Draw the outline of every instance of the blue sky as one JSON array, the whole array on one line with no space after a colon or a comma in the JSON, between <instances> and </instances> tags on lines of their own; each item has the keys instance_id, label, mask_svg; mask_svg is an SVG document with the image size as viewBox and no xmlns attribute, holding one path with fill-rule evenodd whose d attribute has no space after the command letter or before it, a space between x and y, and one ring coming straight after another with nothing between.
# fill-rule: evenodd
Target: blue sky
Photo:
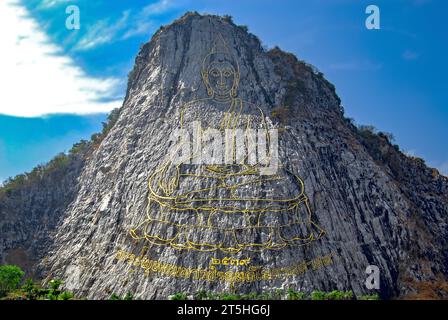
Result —
<instances>
[{"instance_id":1,"label":"blue sky","mask_svg":"<svg viewBox=\"0 0 448 320\"><path fill-rule=\"evenodd\" d=\"M2 89L2 103L0 107L0 181L46 162L57 153L68 150L73 143L99 130L108 110L120 105L126 89L127 74L131 69L140 45L148 41L161 24L167 24L188 10L202 12L233 15L235 23L245 25L269 47L277 45L316 66L335 86L345 108L347 116L355 119L356 123L373 125L380 130L393 133L402 150L425 159L428 164L448 174L448 150L446 140L448 136L448 85L447 76L448 39L445 17L448 10L448 2L441 0L391 0L379 1L347 0L315 1L283 0L160 0L156 1L142 0L127 1L115 0L3 0L0 5L0 35L2 39L2 57L0 61L0 85ZM366 18L365 9L371 3L381 8L381 30L366 30L364 23ZM81 26L80 30L69 30L65 27L66 7L73 4L80 8Z\"/></svg>"}]
</instances>

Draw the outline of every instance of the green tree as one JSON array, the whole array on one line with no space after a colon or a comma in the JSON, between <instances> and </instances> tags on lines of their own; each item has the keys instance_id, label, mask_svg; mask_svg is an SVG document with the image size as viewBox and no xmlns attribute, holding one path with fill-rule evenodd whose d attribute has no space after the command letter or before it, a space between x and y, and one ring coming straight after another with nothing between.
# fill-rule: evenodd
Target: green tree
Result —
<instances>
[{"instance_id":1,"label":"green tree","mask_svg":"<svg viewBox=\"0 0 448 320\"><path fill-rule=\"evenodd\" d=\"M35 284L32 279L26 279L24 284L21 289L22 291L25 295L26 299L30 300L34 300L37 299L37 295L38 291Z\"/></svg>"},{"instance_id":2,"label":"green tree","mask_svg":"<svg viewBox=\"0 0 448 320\"><path fill-rule=\"evenodd\" d=\"M5 295L12 290L17 289L22 280L24 273L18 266L10 265L0 266L0 297Z\"/></svg>"},{"instance_id":3,"label":"green tree","mask_svg":"<svg viewBox=\"0 0 448 320\"><path fill-rule=\"evenodd\" d=\"M47 295L47 298L50 300L58 300L59 294L60 296L61 291L59 288L62 283L62 281L58 279L54 279L49 282L49 291Z\"/></svg>"}]
</instances>

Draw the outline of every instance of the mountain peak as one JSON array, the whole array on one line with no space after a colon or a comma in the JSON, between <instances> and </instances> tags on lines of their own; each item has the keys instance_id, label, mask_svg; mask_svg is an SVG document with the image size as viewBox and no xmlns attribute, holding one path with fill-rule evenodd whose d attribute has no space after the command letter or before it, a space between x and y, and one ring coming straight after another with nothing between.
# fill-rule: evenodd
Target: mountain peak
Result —
<instances>
[{"instance_id":1,"label":"mountain peak","mask_svg":"<svg viewBox=\"0 0 448 320\"><path fill-rule=\"evenodd\" d=\"M365 284L367 267L376 266L381 272L380 294L384 297L410 294L424 281L438 276L446 282L448 256L443 249L447 244L447 183L426 167L404 156L386 137L365 128L357 128L345 118L334 86L315 68L278 48L265 50L257 38L232 22L231 18L190 12L155 33L151 40L140 49L131 72L125 101L113 124L87 152L74 177L70 174L70 197L57 207L60 219L52 231L52 246L49 252L47 236L40 266L48 276L63 279L66 288L93 298L104 298L111 292L121 295L131 291L137 298L165 298L177 292L219 291L224 292L231 290L247 293L276 288L292 288L303 291L324 290L352 290L357 297L370 292ZM9 255L21 243L18 239L12 247L0 248ZM10 216L14 205L8 205L1 213ZM6 223L5 229L15 230L16 225ZM424 260L424 268L416 264Z\"/></svg>"}]
</instances>

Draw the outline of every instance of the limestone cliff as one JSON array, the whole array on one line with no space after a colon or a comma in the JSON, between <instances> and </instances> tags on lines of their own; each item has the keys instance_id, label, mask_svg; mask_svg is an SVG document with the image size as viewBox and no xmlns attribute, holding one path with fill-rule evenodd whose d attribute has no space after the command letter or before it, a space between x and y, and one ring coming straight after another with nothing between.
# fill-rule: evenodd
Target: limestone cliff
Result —
<instances>
[{"instance_id":1,"label":"limestone cliff","mask_svg":"<svg viewBox=\"0 0 448 320\"><path fill-rule=\"evenodd\" d=\"M0 263L5 264L13 264L18 265L27 272L27 276L31 277L40 278L40 274L36 274L36 265L44 257L52 243L51 236L67 208L76 195L78 188L77 179L85 162L86 154L82 152L73 156L60 155L44 166L37 167L30 173L18 176L0 189Z\"/></svg>"},{"instance_id":2,"label":"limestone cliff","mask_svg":"<svg viewBox=\"0 0 448 320\"><path fill-rule=\"evenodd\" d=\"M112 293L121 294L132 292L138 298L163 298L177 292L193 292L201 290L250 292L289 287L299 290L353 290L357 296L369 292L365 285L367 265L376 265L380 271L380 292L385 297L403 296L417 293L444 296L448 274L447 233L448 211L448 179L415 159L408 158L393 146L386 136L358 129L345 119L335 88L314 68L277 48L265 51L256 37L226 18L188 13L170 25L162 28L141 48L129 78L127 94L117 121L99 145L80 168L76 186L62 204L51 204L51 198L44 198L59 223L51 237L52 246L39 266L41 272L64 280L66 288L91 298L105 298ZM229 113L217 96L204 74L216 62L226 65L233 79L231 101L241 107L235 124L260 128L277 128L281 170L273 179L261 178L255 181L253 169L184 166L178 171L163 167L171 146L169 138L182 123L200 120L203 126L218 126ZM1 213L19 217L22 225L29 224L34 201L26 208L2 207ZM28 237L35 231L27 228L18 230L8 227L8 233L2 232L2 239L10 248L19 247L19 242L10 242L22 233ZM230 57L227 61L209 61L224 54ZM225 43L225 49L216 49L219 42ZM24 193L31 196L32 191L25 188Z\"/></svg>"}]
</instances>

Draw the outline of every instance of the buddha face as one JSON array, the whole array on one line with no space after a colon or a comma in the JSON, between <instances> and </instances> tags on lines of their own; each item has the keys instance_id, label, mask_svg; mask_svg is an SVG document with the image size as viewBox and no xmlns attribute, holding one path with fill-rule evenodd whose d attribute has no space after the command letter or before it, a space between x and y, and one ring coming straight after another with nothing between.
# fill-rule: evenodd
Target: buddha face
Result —
<instances>
[{"instance_id":1,"label":"buddha face","mask_svg":"<svg viewBox=\"0 0 448 320\"><path fill-rule=\"evenodd\" d=\"M235 70L231 63L225 61L220 62L215 62L211 63L208 69L208 83L213 92L217 94L222 96L231 94L231 91L235 84L236 78Z\"/></svg>"}]
</instances>

